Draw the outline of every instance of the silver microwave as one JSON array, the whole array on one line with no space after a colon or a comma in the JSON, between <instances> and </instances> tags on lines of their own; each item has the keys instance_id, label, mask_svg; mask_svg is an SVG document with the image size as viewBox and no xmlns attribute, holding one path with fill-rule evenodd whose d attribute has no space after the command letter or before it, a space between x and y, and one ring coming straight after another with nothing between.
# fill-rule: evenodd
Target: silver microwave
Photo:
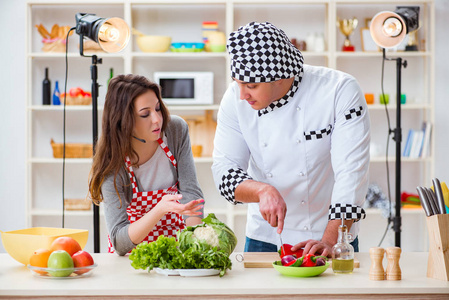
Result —
<instances>
[{"instance_id":1,"label":"silver microwave","mask_svg":"<svg viewBox=\"0 0 449 300\"><path fill-rule=\"evenodd\" d=\"M180 105L192 105L199 104L203 105L208 104L213 104L213 72L154 72L154 81L161 86L161 92L163 101L167 104Z\"/></svg>"}]
</instances>

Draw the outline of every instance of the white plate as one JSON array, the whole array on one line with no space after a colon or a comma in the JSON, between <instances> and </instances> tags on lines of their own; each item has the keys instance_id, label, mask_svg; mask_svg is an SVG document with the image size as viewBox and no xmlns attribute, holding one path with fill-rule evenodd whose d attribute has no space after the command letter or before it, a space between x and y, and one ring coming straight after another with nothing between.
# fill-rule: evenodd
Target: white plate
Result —
<instances>
[{"instance_id":1,"label":"white plate","mask_svg":"<svg viewBox=\"0 0 449 300\"><path fill-rule=\"evenodd\" d=\"M178 269L180 276L185 276L187 277L194 276L198 277L203 276L211 276L218 275L220 272L220 270L214 269Z\"/></svg>"},{"instance_id":2,"label":"white plate","mask_svg":"<svg viewBox=\"0 0 449 300\"><path fill-rule=\"evenodd\" d=\"M155 272L158 274L168 276L178 276L191 277L195 277L212 276L220 274L220 270L212 269L168 269L154 268Z\"/></svg>"},{"instance_id":3,"label":"white plate","mask_svg":"<svg viewBox=\"0 0 449 300\"><path fill-rule=\"evenodd\" d=\"M168 269L154 268L157 274L168 276L179 276L179 273L177 269Z\"/></svg>"}]
</instances>

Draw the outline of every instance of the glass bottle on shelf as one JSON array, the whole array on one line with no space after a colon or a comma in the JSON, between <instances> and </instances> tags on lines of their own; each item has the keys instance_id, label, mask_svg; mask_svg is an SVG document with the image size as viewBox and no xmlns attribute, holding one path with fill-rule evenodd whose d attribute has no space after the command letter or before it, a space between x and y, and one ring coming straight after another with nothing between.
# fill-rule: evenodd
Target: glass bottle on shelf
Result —
<instances>
[{"instance_id":1,"label":"glass bottle on shelf","mask_svg":"<svg viewBox=\"0 0 449 300\"><path fill-rule=\"evenodd\" d=\"M113 78L114 74L114 69L112 68L110 68L110 73L109 78L107 82L107 85L109 85L110 80Z\"/></svg>"},{"instance_id":2,"label":"glass bottle on shelf","mask_svg":"<svg viewBox=\"0 0 449 300\"><path fill-rule=\"evenodd\" d=\"M42 87L43 91L43 97L42 104L45 105L50 105L51 103L51 81L49 80L48 73L49 68L45 68L45 77L43 81Z\"/></svg>"},{"instance_id":3,"label":"glass bottle on shelf","mask_svg":"<svg viewBox=\"0 0 449 300\"><path fill-rule=\"evenodd\" d=\"M343 222L344 220L342 219L342 225L339 226L338 231L338 237L337 244L334 245L332 251L332 269L335 274L349 274L353 272L354 266L354 250L353 246L349 242L349 238L353 236L348 233L348 228Z\"/></svg>"},{"instance_id":4,"label":"glass bottle on shelf","mask_svg":"<svg viewBox=\"0 0 449 300\"><path fill-rule=\"evenodd\" d=\"M60 99L59 85L57 79L55 82L55 86L53 96L53 105L59 105L61 104Z\"/></svg>"}]
</instances>

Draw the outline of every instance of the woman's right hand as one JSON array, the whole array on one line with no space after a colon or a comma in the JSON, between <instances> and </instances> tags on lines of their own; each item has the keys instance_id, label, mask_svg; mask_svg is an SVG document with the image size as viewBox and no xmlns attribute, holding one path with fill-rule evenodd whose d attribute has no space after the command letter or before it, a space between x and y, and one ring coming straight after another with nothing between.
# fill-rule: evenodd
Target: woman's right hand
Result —
<instances>
[{"instance_id":1,"label":"woman's right hand","mask_svg":"<svg viewBox=\"0 0 449 300\"><path fill-rule=\"evenodd\" d=\"M205 202L204 199L193 200L185 204L182 204L177 201L182 198L182 194L177 194L173 195L164 195L158 205L165 213L174 212L182 215L193 216L197 216L202 214L200 210L204 207L203 203Z\"/></svg>"}]
</instances>

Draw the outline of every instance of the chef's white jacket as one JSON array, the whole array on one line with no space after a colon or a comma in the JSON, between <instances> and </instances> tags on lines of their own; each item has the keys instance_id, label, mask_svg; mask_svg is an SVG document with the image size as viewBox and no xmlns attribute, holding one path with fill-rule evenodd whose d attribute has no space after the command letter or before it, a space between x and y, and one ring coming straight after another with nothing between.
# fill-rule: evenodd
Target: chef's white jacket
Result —
<instances>
[{"instance_id":1,"label":"chef's white jacket","mask_svg":"<svg viewBox=\"0 0 449 300\"><path fill-rule=\"evenodd\" d=\"M288 206L282 237L284 243L295 244L308 239L320 240L328 223L329 207L338 203L363 206L368 185L370 125L366 102L363 94L357 82L351 75L327 68L304 65L304 73L298 90L283 106L260 116L246 101L239 100L239 88L236 82L231 83L223 97L218 114L214 146L212 171L216 185L229 202L237 203L233 198L233 192L240 183L249 178L272 185L279 191ZM274 244L280 245L279 237L274 227L264 220L260 213L258 203L248 203L246 234L249 238ZM355 222L350 230L355 237L359 229L359 222ZM223 194L225 185L232 193Z\"/></svg>"}]
</instances>

